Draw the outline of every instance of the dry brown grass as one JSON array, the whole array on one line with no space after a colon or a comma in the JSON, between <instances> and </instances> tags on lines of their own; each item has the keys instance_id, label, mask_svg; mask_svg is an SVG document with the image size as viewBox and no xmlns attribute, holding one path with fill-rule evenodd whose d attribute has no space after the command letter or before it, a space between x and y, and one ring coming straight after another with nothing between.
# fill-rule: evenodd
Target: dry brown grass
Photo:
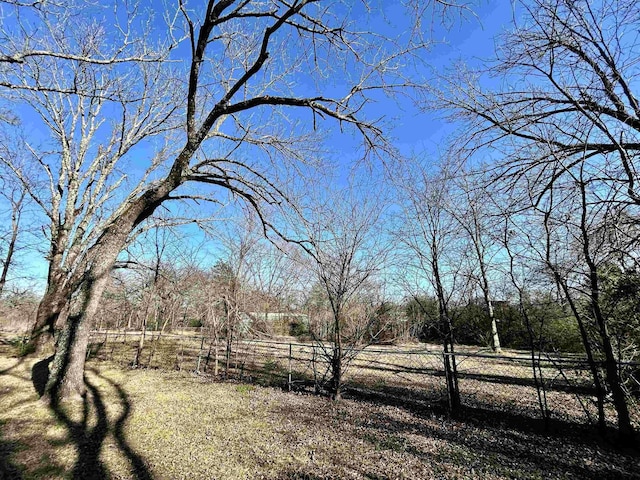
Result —
<instances>
[{"instance_id":1,"label":"dry brown grass","mask_svg":"<svg viewBox=\"0 0 640 480\"><path fill-rule=\"evenodd\" d=\"M403 400L409 398L417 404L432 405L446 401L446 389L441 348L434 345L413 344L401 346L374 346L361 351L349 364L344 373L344 380L350 392L366 390L365 395L375 395ZM540 417L540 409L528 352L505 350L499 358L476 347L458 346L457 362L460 388L463 404L469 407ZM313 391L314 365L320 379L327 372L328 363L322 359L321 349L307 344L254 341L243 341L233 345L229 375L238 380L281 387L287 383L290 345L292 349L292 380L296 389L306 386L308 391ZM561 369L546 358L542 368L546 390L547 408L552 419L577 423L594 423L597 416L595 394L585 364L576 369L570 364L563 363ZM215 370L213 356L206 341L200 337L165 334L158 340L157 334L148 333L141 359L142 366L167 370L180 370L193 371L199 366L201 372L212 375ZM108 336L103 333L94 334L93 349L98 358L112 360L123 366L129 365L134 357L139 337L139 332L110 332ZM615 425L615 411L609 403L606 407L608 424ZM219 377L224 370L224 345L219 345ZM640 413L632 410L632 417L640 429ZM570 357L552 359L561 362L573 362Z\"/></svg>"},{"instance_id":2,"label":"dry brown grass","mask_svg":"<svg viewBox=\"0 0 640 480\"><path fill-rule=\"evenodd\" d=\"M66 405L64 410L52 411L39 401L31 381L32 362L10 357L6 348L0 354L0 470L0 478L81 478L236 479L410 478L415 479L446 478L640 478L640 463L637 456L599 442L581 427L557 424L555 434L539 432L536 425L505 416L483 417L491 412L471 409L464 421L451 420L432 409L415 410L398 405L349 400L337 404L317 396L293 394L274 388L238 383L213 383L190 373L153 370L126 370L110 362L90 362L87 378L90 388L85 404Z\"/></svg>"}]
</instances>

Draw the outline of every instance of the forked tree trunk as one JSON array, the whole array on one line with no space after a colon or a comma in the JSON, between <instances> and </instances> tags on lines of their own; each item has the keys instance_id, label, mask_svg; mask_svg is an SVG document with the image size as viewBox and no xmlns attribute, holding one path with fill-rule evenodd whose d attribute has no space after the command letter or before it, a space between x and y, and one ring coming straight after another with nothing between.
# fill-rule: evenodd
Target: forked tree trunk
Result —
<instances>
[{"instance_id":1,"label":"forked tree trunk","mask_svg":"<svg viewBox=\"0 0 640 480\"><path fill-rule=\"evenodd\" d=\"M99 239L94 248L90 270L86 271L84 283L81 285L78 298L63 305L72 306L56 345L56 351L51 365L49 377L45 389L44 395L53 405L63 400L76 398L84 395L86 388L84 382L84 370L91 326L94 317L98 309L102 295L108 283L109 277L118 255L125 243L127 236L133 225L122 221L110 236Z\"/></svg>"},{"instance_id":2,"label":"forked tree trunk","mask_svg":"<svg viewBox=\"0 0 640 480\"><path fill-rule=\"evenodd\" d=\"M90 267L83 285L83 297L67 320L56 346L56 350L47 384L45 388L45 395L52 402L83 395L85 391L84 378L84 370L91 323L98 308L101 298L118 255L122 250L129 235L135 227L150 216L172 190L178 187L182 180L182 169L195 150L190 147L184 149L165 180L158 186L149 190L132 202L127 209L112 221L110 225L87 254L90 258ZM49 277L49 286L53 285Z\"/></svg>"},{"instance_id":3,"label":"forked tree trunk","mask_svg":"<svg viewBox=\"0 0 640 480\"><path fill-rule=\"evenodd\" d=\"M439 257L439 249L434 237L431 243L431 263L436 292L440 325L444 332L443 345L443 354L449 406L452 415L457 415L461 408L461 402L458 381L458 376L455 352L455 341L453 327L449 313L447 304L447 300L440 272Z\"/></svg>"},{"instance_id":4,"label":"forked tree trunk","mask_svg":"<svg viewBox=\"0 0 640 480\"><path fill-rule=\"evenodd\" d=\"M37 310L35 323L32 330L29 342L31 351L40 357L54 352L54 338L55 326L64 310L68 306L70 301L68 293L62 287L62 279L50 278L47 290L40 302Z\"/></svg>"},{"instance_id":5,"label":"forked tree trunk","mask_svg":"<svg viewBox=\"0 0 640 480\"><path fill-rule=\"evenodd\" d=\"M605 366L605 377L611 390L613 402L618 418L618 429L621 440L625 442L634 441L635 437L635 433L629 412L626 395L622 387L619 373L617 360L614 353L606 323L603 321L601 312L597 309L596 316L599 330L602 341L602 346L605 357L604 368Z\"/></svg>"},{"instance_id":6,"label":"forked tree trunk","mask_svg":"<svg viewBox=\"0 0 640 480\"><path fill-rule=\"evenodd\" d=\"M632 442L635 438L635 432L631 420L625 392L623 390L618 368L618 360L615 355L608 329L607 322L601 310L599 300L599 292L598 275L595 264L588 258L590 273L591 298L592 308L601 342L601 347L604 354L604 364L605 378L610 389L614 406L618 419L618 430L621 440L625 442Z\"/></svg>"},{"instance_id":7,"label":"forked tree trunk","mask_svg":"<svg viewBox=\"0 0 640 480\"><path fill-rule=\"evenodd\" d=\"M445 375L447 387L449 407L452 415L457 415L461 408L461 402L458 381L458 376L454 342L453 329L447 307L443 306L440 313L441 323L444 327L445 331L445 338L443 344L443 355L444 359Z\"/></svg>"},{"instance_id":8,"label":"forked tree trunk","mask_svg":"<svg viewBox=\"0 0 640 480\"><path fill-rule=\"evenodd\" d=\"M81 397L85 394L84 371L90 333L91 320L97 311L100 301L108 280L108 276L103 275L96 279L88 280L81 293L82 297L78 303L77 309L70 314L56 344L56 351L51 365L50 374L45 389L45 397L53 404L57 404L63 399L72 399Z\"/></svg>"},{"instance_id":9,"label":"forked tree trunk","mask_svg":"<svg viewBox=\"0 0 640 480\"><path fill-rule=\"evenodd\" d=\"M605 378L611 391L613 403L618 417L618 429L621 440L628 442L634 440L635 433L629 412L626 395L622 387L618 366L618 362L613 349L606 319L600 307L600 291L598 267L591 251L591 241L590 232L588 227L586 183L582 181L579 183L582 203L581 221L580 225L583 244L583 255L589 270L588 274L589 282L589 293L591 308L600 338L602 351L604 355L604 364ZM580 179L582 180L582 169Z\"/></svg>"},{"instance_id":10,"label":"forked tree trunk","mask_svg":"<svg viewBox=\"0 0 640 480\"><path fill-rule=\"evenodd\" d=\"M331 394L331 398L336 401L341 401L343 374L343 349L341 323L342 316L341 312L342 310L341 306L343 301L342 297L339 297L334 300L336 305L332 307L334 318L334 332L332 355L330 358L332 375L330 383Z\"/></svg>"}]
</instances>

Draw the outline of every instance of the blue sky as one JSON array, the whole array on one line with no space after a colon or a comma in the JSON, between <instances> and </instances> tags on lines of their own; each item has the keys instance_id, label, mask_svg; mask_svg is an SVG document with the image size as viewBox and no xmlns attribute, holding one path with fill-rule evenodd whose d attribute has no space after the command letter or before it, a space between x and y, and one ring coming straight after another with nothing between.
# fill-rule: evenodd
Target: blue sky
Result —
<instances>
[{"instance_id":1,"label":"blue sky","mask_svg":"<svg viewBox=\"0 0 640 480\"><path fill-rule=\"evenodd\" d=\"M506 1L484 1L473 8L475 16L468 14L461 18L452 18L449 26L443 27L437 19L432 22L434 45L425 62L438 73L450 67L453 61L461 60L472 62L492 56L494 49L494 36L510 23L512 16L512 5ZM436 157L447 137L452 132L453 126L446 124L441 115L435 112L418 112L411 103L402 104L400 110L395 102L382 99L370 109L371 117L382 115L393 120L393 129L387 132L394 140L395 144L404 155L417 154L425 158ZM343 181L357 155L360 140L349 134L341 135L331 134L336 160L342 167L336 179L339 183ZM35 276L43 280L47 269L44 260L34 254L22 259L23 266ZM389 24L385 28L397 27L400 32L408 20L402 17L398 8L391 6L384 13ZM424 71L424 77L427 82L432 74L428 68ZM202 237L197 231L189 231L194 238Z\"/></svg>"},{"instance_id":2,"label":"blue sky","mask_svg":"<svg viewBox=\"0 0 640 480\"><path fill-rule=\"evenodd\" d=\"M423 73L426 82L431 82L435 74L441 74L459 61L469 64L477 64L493 57L495 50L495 36L512 25L513 7L510 1L491 0L484 1L473 7L474 15L467 13L461 18L455 16L445 26L434 19L432 36L433 46L426 59L428 66ZM392 121L393 129L386 132L394 139L394 143L403 155L420 157L427 161L431 158L436 159L443 150L449 137L453 132L456 126L447 122L441 112L418 110L411 102L405 102L399 106L393 102L389 101L375 106L372 110L374 116L379 113ZM343 175L347 174L350 163L358 159L356 153L359 139L343 135L335 137L341 148L344 170ZM407 19L397 18L398 24ZM398 8L390 11L399 12ZM351 156L347 152L354 152Z\"/></svg>"},{"instance_id":3,"label":"blue sky","mask_svg":"<svg viewBox=\"0 0 640 480\"><path fill-rule=\"evenodd\" d=\"M475 17L468 14L461 20L446 28L442 27L437 28L433 36L435 43L429 58L429 63L437 74L451 68L454 63L460 61L470 64L476 64L492 57L495 50L494 37L506 28L509 28L512 17L512 6L509 1L491 0L482 3L474 8ZM454 127L445 121L442 114L437 112L423 112L407 118L413 120L407 122L397 134L399 143L404 149L427 154L437 156L447 138L451 134Z\"/></svg>"}]
</instances>

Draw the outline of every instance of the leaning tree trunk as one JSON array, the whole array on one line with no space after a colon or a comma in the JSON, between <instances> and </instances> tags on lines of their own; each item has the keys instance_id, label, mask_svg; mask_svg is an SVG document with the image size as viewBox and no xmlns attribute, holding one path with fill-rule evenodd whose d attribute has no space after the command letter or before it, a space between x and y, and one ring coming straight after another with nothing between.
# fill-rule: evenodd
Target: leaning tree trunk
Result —
<instances>
[{"instance_id":1,"label":"leaning tree trunk","mask_svg":"<svg viewBox=\"0 0 640 480\"><path fill-rule=\"evenodd\" d=\"M20 215L16 213L15 208L12 217L12 231L2 269L0 276L0 295L2 295L6 281L8 276L8 272L12 265L13 257L18 237L20 221Z\"/></svg>"},{"instance_id":2,"label":"leaning tree trunk","mask_svg":"<svg viewBox=\"0 0 640 480\"><path fill-rule=\"evenodd\" d=\"M618 369L618 363L611 342L606 319L600 307L600 293L598 267L591 251L591 236L588 228L586 183L582 180L579 184L582 203L582 207L580 227L582 239L582 248L584 258L588 267L589 293L591 307L601 342L601 347L604 354L604 361L605 379L611 391L613 402L618 418L618 429L620 438L625 441L632 441L635 436L634 428L630 416L625 393L622 387Z\"/></svg>"},{"instance_id":3,"label":"leaning tree trunk","mask_svg":"<svg viewBox=\"0 0 640 480\"><path fill-rule=\"evenodd\" d=\"M72 304L72 308L56 343L56 350L51 365L49 377L45 389L44 396L54 405L62 400L76 398L84 395L86 388L84 382L84 370L92 322L99 306L102 295L107 285L110 273L118 255L125 243L129 225L122 223L112 235L101 238L94 247L91 266L85 275L85 279L79 292L79 296Z\"/></svg>"},{"instance_id":4,"label":"leaning tree trunk","mask_svg":"<svg viewBox=\"0 0 640 480\"><path fill-rule=\"evenodd\" d=\"M620 438L625 442L634 440L635 436L635 432L631 420L626 397L624 390L623 390L618 368L618 361L615 355L608 330L607 322L600 307L599 300L599 295L598 276L595 265L589 260L590 273L591 295L592 308L601 342L601 347L604 354L604 364L605 378L610 389L614 406L618 419L618 430Z\"/></svg>"},{"instance_id":5,"label":"leaning tree trunk","mask_svg":"<svg viewBox=\"0 0 640 480\"><path fill-rule=\"evenodd\" d=\"M67 320L56 346L56 350L44 394L52 402L83 395L85 391L84 378L84 370L91 323L97 310L111 271L119 254L126 243L128 237L135 227L148 218L169 194L184 181L183 173L198 145L190 140L176 160L169 173L162 182L130 202L127 208L115 216L91 249L87 252L89 269L85 274L82 293L83 297Z\"/></svg>"}]
</instances>

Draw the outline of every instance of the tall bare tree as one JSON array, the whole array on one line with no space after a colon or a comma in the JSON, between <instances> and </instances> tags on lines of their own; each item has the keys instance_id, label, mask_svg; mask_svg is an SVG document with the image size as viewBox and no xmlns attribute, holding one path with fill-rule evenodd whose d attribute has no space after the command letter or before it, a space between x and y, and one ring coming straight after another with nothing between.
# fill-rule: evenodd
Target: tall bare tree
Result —
<instances>
[{"instance_id":1,"label":"tall bare tree","mask_svg":"<svg viewBox=\"0 0 640 480\"><path fill-rule=\"evenodd\" d=\"M113 33L86 17L91 9L88 5L79 12L56 8L54 19L46 12L36 15L38 30L20 16L3 19L2 32L7 36L15 29L22 30L21 43L15 41L4 44L7 52L16 54L1 69L3 86L11 89L6 95L14 104L23 106L15 122L36 122L46 134L32 135L20 147L27 151L28 161L18 164L3 156L2 160L24 186L35 203L40 206L49 223L47 234L49 244L47 289L38 311L32 342L39 347L49 340L55 323L81 282L88 268L87 253L101 233L111 213L117 211L113 204L127 197L120 191L129 182L134 182L129 195L140 195L142 182L159 167L164 153L156 148L146 172L130 176L134 150L146 142L158 142L175 124L170 118L177 110L171 78L160 61L146 62L147 44L141 39L130 39L137 17L133 12L125 15L127 24L114 24Z\"/></svg>"},{"instance_id":2,"label":"tall bare tree","mask_svg":"<svg viewBox=\"0 0 640 480\"><path fill-rule=\"evenodd\" d=\"M348 313L350 307L366 289L367 285L385 266L388 244L383 240L381 224L383 209L373 194L365 195L351 191L344 191L328 199L328 203L317 205L315 217L307 224L309 241L308 250L311 263L330 307L331 316L325 337L316 336L317 343L330 367L329 391L334 400L341 400L344 374L351 358L371 340L370 329L374 324L373 312L360 313L359 318L350 319Z\"/></svg>"},{"instance_id":3,"label":"tall bare tree","mask_svg":"<svg viewBox=\"0 0 640 480\"><path fill-rule=\"evenodd\" d=\"M469 153L474 154L489 147L503 156L493 170L496 185L524 197L530 197L530 209L543 208L548 242L547 266L561 286L579 324L587 353L597 344L604 361L604 387L610 389L621 436L631 438L634 434L616 366L618 360L611 346L608 321L600 306L601 264L609 255L596 225L615 225L613 219L624 217L637 219L639 206L637 160L640 149L640 106L635 92L640 71L636 59L640 51L640 42L636 34L640 21L640 7L637 2L628 0L605 0L601 2L558 0L519 1L517 8L523 15L512 31L503 35L491 71L469 71L449 77L440 98L442 107L451 109L453 118L463 121L464 138L459 144ZM574 254L574 263L559 264L553 258L561 249ZM489 72L500 78L499 86L486 80ZM591 306L583 312L580 303L583 299ZM594 339L586 329L590 323L593 327ZM556 232L562 232L562 238L554 237ZM594 371L594 380L598 382L598 372ZM599 405L601 424L603 407Z\"/></svg>"},{"instance_id":4,"label":"tall bare tree","mask_svg":"<svg viewBox=\"0 0 640 480\"><path fill-rule=\"evenodd\" d=\"M56 45L70 44L69 51L82 51L80 59L69 55L27 55L2 70L17 102L31 109L48 129L52 149L30 144L34 163L43 172L35 179L47 185L47 196L32 195L51 219L49 286L40 308L38 329L47 329L72 296L76 299L58 339L47 391L52 400L83 393L83 371L89 328L111 270L124 246L162 203L179 198L221 201L225 192L255 208L266 232L278 230L264 213L266 204L280 209L293 204L294 178L314 168L320 120L329 119L362 135L365 154L389 149L377 124L366 119L368 99L382 89L389 94L410 87L406 65L424 45L420 35L388 37L361 27L340 4L325 5L315 0L262 2L231 0L210 0L203 5L179 2L177 13L168 12L169 40L158 43L174 62L151 61L96 61L101 58L115 60L113 55L101 55L101 48L117 43L108 37L113 25L88 22L84 16L74 17L74 25L64 24L51 40ZM126 23L129 27L117 31L132 32L119 38L135 52L146 52L142 38L154 40L159 35L154 29L145 37L144 27L154 25L153 20ZM344 90L331 97L322 92L336 89L330 72L342 72ZM182 31L187 43L171 50L173 33ZM15 174L34 191L34 181L16 167ZM366 4L359 18L366 21Z\"/></svg>"},{"instance_id":5,"label":"tall bare tree","mask_svg":"<svg viewBox=\"0 0 640 480\"><path fill-rule=\"evenodd\" d=\"M24 221L23 217L26 205L26 198L27 192L19 183L13 182L11 178L0 177L0 203L2 210L7 211L10 218L10 224L8 229L0 234L0 254L3 256L0 259L0 296L2 296L10 271L14 266L16 254L19 248L18 240L20 236L24 234Z\"/></svg>"},{"instance_id":6,"label":"tall bare tree","mask_svg":"<svg viewBox=\"0 0 640 480\"><path fill-rule=\"evenodd\" d=\"M456 173L454 181L457 186L457 198L447 207L466 235L466 239L469 243L471 252L470 259L470 274L480 288L489 320L491 346L494 352L501 353L501 347L497 321L495 313L491 274L499 248L499 244L496 238L498 233L499 225L496 218L492 218L488 209L491 203L486 201L487 195L481 182L471 183L474 177L478 179L478 175L470 171L463 170Z\"/></svg>"},{"instance_id":7,"label":"tall bare tree","mask_svg":"<svg viewBox=\"0 0 640 480\"><path fill-rule=\"evenodd\" d=\"M429 283L437 301L438 321L436 327L442 341L449 407L454 415L461 407L455 351L455 335L450 303L460 285L460 260L451 261L452 256L458 255L456 245L458 241L456 231L459 224L450 213L449 207L452 179L445 169L434 172L423 166L419 176L412 170L411 177L402 182L401 189L404 207L403 225L397 233L400 243L406 247L408 257L407 263L410 267L415 284L410 292L415 302L425 315L429 314L428 307L416 291L424 292L427 288L425 281Z\"/></svg>"}]
</instances>

